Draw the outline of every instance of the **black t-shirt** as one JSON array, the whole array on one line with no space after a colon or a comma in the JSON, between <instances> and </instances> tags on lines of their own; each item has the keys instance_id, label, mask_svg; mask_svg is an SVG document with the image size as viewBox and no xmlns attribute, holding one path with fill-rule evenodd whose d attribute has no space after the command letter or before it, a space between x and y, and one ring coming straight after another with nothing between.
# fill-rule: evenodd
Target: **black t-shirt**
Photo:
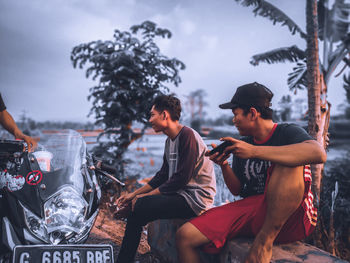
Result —
<instances>
[{"instance_id":1,"label":"black t-shirt","mask_svg":"<svg viewBox=\"0 0 350 263\"><path fill-rule=\"evenodd\" d=\"M0 111L2 111L6 109L6 107L1 95L1 92L0 95Z\"/></svg>"},{"instance_id":2,"label":"black t-shirt","mask_svg":"<svg viewBox=\"0 0 350 263\"><path fill-rule=\"evenodd\" d=\"M245 197L264 193L265 183L267 178L268 170L271 165L270 161L263 160L254 158L255 159L243 159L233 156L232 168L235 174L241 182L242 186L240 196ZM254 145L267 146L280 146L298 143L308 140L312 140L312 137L301 127L295 124L275 124L275 125L268 137L262 142L258 142L253 139L253 137L243 137L241 140Z\"/></svg>"}]
</instances>

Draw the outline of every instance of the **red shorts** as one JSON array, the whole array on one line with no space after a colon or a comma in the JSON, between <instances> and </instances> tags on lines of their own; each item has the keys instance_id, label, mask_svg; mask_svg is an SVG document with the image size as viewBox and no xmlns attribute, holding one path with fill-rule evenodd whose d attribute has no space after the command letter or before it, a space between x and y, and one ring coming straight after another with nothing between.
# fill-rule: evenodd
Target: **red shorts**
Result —
<instances>
[{"instance_id":1,"label":"red shorts","mask_svg":"<svg viewBox=\"0 0 350 263\"><path fill-rule=\"evenodd\" d=\"M222 206L213 208L207 211L198 217L190 221L195 227L212 242L203 247L204 251L210 253L218 253L224 245L226 241L238 236L243 237L255 237L260 230L264 221L267 207L264 194L245 198ZM315 227L317 211L312 207L311 181L311 172L308 176L305 172L307 167L304 170L304 177L305 185L304 200L296 211L291 215L282 228L275 241L277 243L287 243L292 242L306 238L312 232Z\"/></svg>"}]
</instances>

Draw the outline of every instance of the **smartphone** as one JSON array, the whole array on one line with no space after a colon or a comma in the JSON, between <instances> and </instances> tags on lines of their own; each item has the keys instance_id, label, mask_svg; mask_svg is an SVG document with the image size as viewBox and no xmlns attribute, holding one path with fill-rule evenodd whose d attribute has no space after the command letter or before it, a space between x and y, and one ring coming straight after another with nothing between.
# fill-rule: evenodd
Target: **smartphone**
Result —
<instances>
[{"instance_id":1,"label":"smartphone","mask_svg":"<svg viewBox=\"0 0 350 263\"><path fill-rule=\"evenodd\" d=\"M219 152L219 156L220 155L223 153L226 148L227 147L233 145L233 143L228 141L226 141L222 143L216 147L212 149L209 153L209 155L211 155L217 152Z\"/></svg>"}]
</instances>

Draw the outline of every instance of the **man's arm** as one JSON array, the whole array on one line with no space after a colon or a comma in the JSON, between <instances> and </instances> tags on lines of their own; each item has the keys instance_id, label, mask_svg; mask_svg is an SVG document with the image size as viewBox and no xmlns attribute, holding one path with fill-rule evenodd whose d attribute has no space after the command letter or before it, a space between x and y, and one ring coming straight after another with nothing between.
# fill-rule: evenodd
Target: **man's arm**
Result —
<instances>
[{"instance_id":1,"label":"man's arm","mask_svg":"<svg viewBox=\"0 0 350 263\"><path fill-rule=\"evenodd\" d=\"M241 191L241 183L228 163L225 165L220 166L221 168L225 183L228 188L233 195L239 195Z\"/></svg>"},{"instance_id":2,"label":"man's arm","mask_svg":"<svg viewBox=\"0 0 350 263\"><path fill-rule=\"evenodd\" d=\"M138 189L133 192L121 195L116 201L117 206L124 206L130 202L132 201L132 202L133 207L135 203L138 198L144 196L149 195L160 194L158 187L160 185L167 180L168 176L167 177L168 169L168 165L165 154L164 153L163 160L163 164L161 168L151 180L145 185Z\"/></svg>"},{"instance_id":3,"label":"man's arm","mask_svg":"<svg viewBox=\"0 0 350 263\"><path fill-rule=\"evenodd\" d=\"M226 148L225 152L234 154L236 156L243 159L254 158L270 161L277 164L293 167L305 165L307 164L322 163L326 162L327 156L325 151L318 142L313 140L309 140L299 143L281 146L258 146L252 145L243 141L239 140L230 137L226 137L221 140L230 141L234 144L231 146Z\"/></svg>"},{"instance_id":4,"label":"man's arm","mask_svg":"<svg viewBox=\"0 0 350 263\"><path fill-rule=\"evenodd\" d=\"M24 135L20 129L19 129L11 115L8 113L6 109L2 111L0 111L0 122L3 127L9 132L14 135L15 139L19 139L23 140L27 143L28 147L29 152L30 151L37 146L37 142L32 138L30 136Z\"/></svg>"},{"instance_id":5,"label":"man's arm","mask_svg":"<svg viewBox=\"0 0 350 263\"><path fill-rule=\"evenodd\" d=\"M3 127L9 132L14 135L16 132L17 134L19 133L19 129L16 124L14 120L11 115L6 111L8 110L4 110L0 112L0 122Z\"/></svg>"},{"instance_id":6,"label":"man's arm","mask_svg":"<svg viewBox=\"0 0 350 263\"><path fill-rule=\"evenodd\" d=\"M300 143L283 146L275 146L277 147L270 146L266 146L256 147L255 156L254 158L257 158L271 161L271 162L287 166L300 166L308 164L325 163L327 158L326 152L317 141L313 140L309 140Z\"/></svg>"},{"instance_id":7,"label":"man's arm","mask_svg":"<svg viewBox=\"0 0 350 263\"><path fill-rule=\"evenodd\" d=\"M193 176L196 165L199 152L197 142L193 133L191 129L183 128L178 138L178 145L177 162L176 169L173 173L171 177L163 184L159 187L159 191L166 194L175 193L186 186Z\"/></svg>"}]
</instances>

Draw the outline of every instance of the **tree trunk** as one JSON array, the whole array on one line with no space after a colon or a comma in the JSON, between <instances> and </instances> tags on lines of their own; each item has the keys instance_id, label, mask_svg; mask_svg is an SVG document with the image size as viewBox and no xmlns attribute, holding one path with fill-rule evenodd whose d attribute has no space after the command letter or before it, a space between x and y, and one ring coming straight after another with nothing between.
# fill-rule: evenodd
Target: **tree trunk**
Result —
<instances>
[{"instance_id":1,"label":"tree trunk","mask_svg":"<svg viewBox=\"0 0 350 263\"><path fill-rule=\"evenodd\" d=\"M322 73L320 72L319 61L318 32L317 9L317 0L306 0L307 38L307 74L308 96L308 106L309 110L308 123L308 130L311 136L313 136L320 144L326 148L328 141L328 133L330 106L326 101L327 89ZM314 195L314 205L318 208L320 204L321 183L324 164L311 165L313 181L312 188ZM314 236L315 245L319 247L323 247L321 241L321 233L320 224L317 224L316 230Z\"/></svg>"},{"instance_id":2,"label":"tree trunk","mask_svg":"<svg viewBox=\"0 0 350 263\"><path fill-rule=\"evenodd\" d=\"M319 54L317 30L318 26L317 21L317 0L307 0L306 8L307 26L307 73L308 95L308 106L309 110L308 123L308 130L311 136L313 136L318 142L322 143L321 120L321 74L319 68ZM318 202L320 191L321 174L320 173L321 169L321 165L313 165L313 184L315 195L316 202L318 205Z\"/></svg>"}]
</instances>

